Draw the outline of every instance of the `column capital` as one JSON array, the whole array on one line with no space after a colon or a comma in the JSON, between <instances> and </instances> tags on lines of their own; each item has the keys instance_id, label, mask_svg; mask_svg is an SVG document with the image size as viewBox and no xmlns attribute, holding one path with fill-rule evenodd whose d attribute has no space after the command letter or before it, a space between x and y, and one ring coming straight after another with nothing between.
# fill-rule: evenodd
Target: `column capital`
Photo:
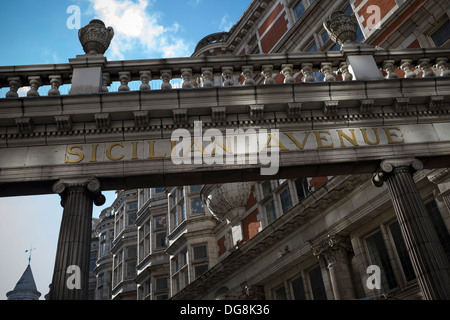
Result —
<instances>
[{"instance_id":1,"label":"column capital","mask_svg":"<svg viewBox=\"0 0 450 320\"><path fill-rule=\"evenodd\" d=\"M101 192L101 186L100 182L97 178L93 177L78 177L74 178L65 178L61 179L55 183L52 188L53 192L59 194L61 197L61 205L64 207L65 200L67 192L74 189L85 189L90 195L93 198L95 205L100 206L104 204L107 199L103 196Z\"/></svg>"},{"instance_id":2,"label":"column capital","mask_svg":"<svg viewBox=\"0 0 450 320\"><path fill-rule=\"evenodd\" d=\"M323 254L328 263L330 263L332 259L334 263L337 258L336 255L336 251L341 250L339 249L344 249L344 252L348 251L352 251L352 247L348 237L336 234L334 235L328 235L327 239L323 240L319 244L311 246L312 252L313 250L313 255L318 257Z\"/></svg>"},{"instance_id":3,"label":"column capital","mask_svg":"<svg viewBox=\"0 0 450 320\"><path fill-rule=\"evenodd\" d=\"M379 170L373 175L372 179L372 183L377 187L382 187L384 183L394 171L402 169L408 169L413 172L418 171L423 169L423 164L420 160L413 158L394 158L392 159L387 159L381 162Z\"/></svg>"}]
</instances>

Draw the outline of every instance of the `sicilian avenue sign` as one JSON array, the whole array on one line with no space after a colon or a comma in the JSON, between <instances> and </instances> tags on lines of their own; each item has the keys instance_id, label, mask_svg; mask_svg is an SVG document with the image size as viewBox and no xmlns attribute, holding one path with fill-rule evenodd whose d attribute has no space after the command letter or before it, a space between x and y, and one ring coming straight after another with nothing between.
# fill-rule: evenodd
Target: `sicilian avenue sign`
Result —
<instances>
[{"instance_id":1,"label":"sicilian avenue sign","mask_svg":"<svg viewBox=\"0 0 450 320\"><path fill-rule=\"evenodd\" d=\"M418 156L427 156L435 152L450 153L449 149L442 148L442 144L448 145L450 141L450 123L438 123L372 127L322 129L299 131L291 130L287 131L258 129L249 129L245 130L231 129L223 130L202 128L201 122L197 122L194 130L175 130L172 135L164 139L154 139L126 141L122 140L85 144L81 143L60 145L19 147L13 148L0 148L0 167L3 176L8 175L13 179L14 169L45 167L51 166L63 169L63 175L69 175L74 168L82 168L84 173L99 169L99 165L116 169L113 173L91 172L97 174L117 174L121 169L123 174L131 173L135 170L151 170L153 174L173 173L194 167L200 170L212 167L216 170L225 170L249 167L259 167L261 175L269 176L277 174L280 166L320 164L325 165L334 163L382 159L384 157L404 156L410 154ZM131 166L120 166L128 162ZM33 178L33 171L27 178ZM161 160L166 164L161 167Z\"/></svg>"}]
</instances>

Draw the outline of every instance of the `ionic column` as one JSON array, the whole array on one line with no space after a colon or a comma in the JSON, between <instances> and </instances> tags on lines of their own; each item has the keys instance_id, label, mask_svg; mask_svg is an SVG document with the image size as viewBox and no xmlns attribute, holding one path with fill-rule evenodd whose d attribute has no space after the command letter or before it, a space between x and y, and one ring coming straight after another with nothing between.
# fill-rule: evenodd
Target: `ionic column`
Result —
<instances>
[{"instance_id":1,"label":"ionic column","mask_svg":"<svg viewBox=\"0 0 450 320\"><path fill-rule=\"evenodd\" d=\"M345 237L337 235L329 236L328 239L317 246L313 247L313 254L316 256L322 256L326 263L328 269L333 292L334 296L336 300L347 300L356 298L349 262L350 262L349 252L352 252L352 248L349 239Z\"/></svg>"},{"instance_id":2,"label":"ionic column","mask_svg":"<svg viewBox=\"0 0 450 320\"><path fill-rule=\"evenodd\" d=\"M61 196L61 204L64 209L61 224L55 261L54 270L50 294L50 300L87 300L88 296L90 248L91 235L93 202L99 206L105 204L105 197L101 194L99 181L94 177L84 178L64 179L60 180L53 185L53 191ZM79 269L79 276L73 267L68 269L71 265Z\"/></svg>"},{"instance_id":3,"label":"ionic column","mask_svg":"<svg viewBox=\"0 0 450 320\"><path fill-rule=\"evenodd\" d=\"M381 162L381 170L375 174L372 180L375 186L380 187L386 182L392 199L393 205L409 255L421 289L426 300L450 300L450 264L440 243L425 206L413 178L413 172L423 169L423 165L418 159L392 159Z\"/></svg>"}]
</instances>

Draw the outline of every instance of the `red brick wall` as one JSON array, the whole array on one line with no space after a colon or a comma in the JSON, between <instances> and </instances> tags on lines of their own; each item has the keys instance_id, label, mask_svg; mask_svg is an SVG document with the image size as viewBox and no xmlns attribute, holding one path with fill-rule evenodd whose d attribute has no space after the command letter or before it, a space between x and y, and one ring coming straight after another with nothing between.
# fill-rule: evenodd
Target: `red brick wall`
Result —
<instances>
[{"instance_id":1,"label":"red brick wall","mask_svg":"<svg viewBox=\"0 0 450 320\"><path fill-rule=\"evenodd\" d=\"M224 254L227 250L226 251L225 240L225 236L224 236L218 240L218 244L219 250L218 255L220 256Z\"/></svg>"},{"instance_id":2,"label":"red brick wall","mask_svg":"<svg viewBox=\"0 0 450 320\"><path fill-rule=\"evenodd\" d=\"M258 234L260 226L260 222L257 219L258 210L256 209L246 217L242 220L243 241L243 243L247 242L257 234Z\"/></svg>"},{"instance_id":3,"label":"red brick wall","mask_svg":"<svg viewBox=\"0 0 450 320\"><path fill-rule=\"evenodd\" d=\"M272 26L269 30L261 40L261 44L263 53L268 53L285 33L286 33L288 29L287 26L288 22L286 18L286 12L284 12L279 18Z\"/></svg>"},{"instance_id":4,"label":"red brick wall","mask_svg":"<svg viewBox=\"0 0 450 320\"><path fill-rule=\"evenodd\" d=\"M246 211L247 211L257 203L257 200L254 194L255 190L255 185L253 185L251 189L250 195L248 200L246 206L245 205Z\"/></svg>"},{"instance_id":5,"label":"red brick wall","mask_svg":"<svg viewBox=\"0 0 450 320\"><path fill-rule=\"evenodd\" d=\"M314 188L316 190L326 183L328 180L328 178L326 177L313 177L310 181L310 186Z\"/></svg>"},{"instance_id":6,"label":"red brick wall","mask_svg":"<svg viewBox=\"0 0 450 320\"><path fill-rule=\"evenodd\" d=\"M259 29L259 35L262 36L263 34L274 20L275 20L278 15L284 8L284 7L280 2L274 9L272 12L264 22Z\"/></svg>"}]
</instances>

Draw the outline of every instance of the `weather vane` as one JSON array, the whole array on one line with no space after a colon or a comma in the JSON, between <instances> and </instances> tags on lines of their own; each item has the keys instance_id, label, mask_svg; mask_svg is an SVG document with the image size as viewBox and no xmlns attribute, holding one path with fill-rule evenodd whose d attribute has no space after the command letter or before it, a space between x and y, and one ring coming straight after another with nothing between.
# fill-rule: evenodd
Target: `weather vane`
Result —
<instances>
[{"instance_id":1,"label":"weather vane","mask_svg":"<svg viewBox=\"0 0 450 320\"><path fill-rule=\"evenodd\" d=\"M34 250L36 250L36 248L34 248L31 246L29 250L25 250L25 254L27 252L29 252L29 259L28 257L29 264L30 266L31 261L31 257L33 249Z\"/></svg>"}]
</instances>

